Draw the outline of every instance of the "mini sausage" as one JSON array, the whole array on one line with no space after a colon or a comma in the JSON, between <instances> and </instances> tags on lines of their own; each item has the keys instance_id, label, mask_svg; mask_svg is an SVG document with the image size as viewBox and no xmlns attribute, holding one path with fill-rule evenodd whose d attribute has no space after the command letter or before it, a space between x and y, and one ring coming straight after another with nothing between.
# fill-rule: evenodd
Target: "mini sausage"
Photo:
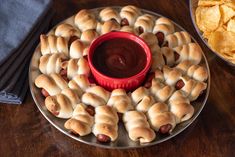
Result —
<instances>
[{"instance_id":1,"label":"mini sausage","mask_svg":"<svg viewBox=\"0 0 235 157\"><path fill-rule=\"evenodd\" d=\"M67 76L67 70L65 69L61 69L60 74L62 76Z\"/></svg>"},{"instance_id":2,"label":"mini sausage","mask_svg":"<svg viewBox=\"0 0 235 157\"><path fill-rule=\"evenodd\" d=\"M129 24L128 20L125 18L124 17L121 21L121 26L128 26Z\"/></svg>"},{"instance_id":3,"label":"mini sausage","mask_svg":"<svg viewBox=\"0 0 235 157\"><path fill-rule=\"evenodd\" d=\"M179 58L181 56L176 52L174 50L174 56L176 62Z\"/></svg>"},{"instance_id":4,"label":"mini sausage","mask_svg":"<svg viewBox=\"0 0 235 157\"><path fill-rule=\"evenodd\" d=\"M161 47L164 42L164 38L165 38L163 33L162 32L158 32L154 35L157 37L158 41L158 45Z\"/></svg>"},{"instance_id":5,"label":"mini sausage","mask_svg":"<svg viewBox=\"0 0 235 157\"><path fill-rule=\"evenodd\" d=\"M181 78L180 80L176 82L175 87L177 90L178 90L184 87L185 84Z\"/></svg>"},{"instance_id":6,"label":"mini sausage","mask_svg":"<svg viewBox=\"0 0 235 157\"><path fill-rule=\"evenodd\" d=\"M89 105L88 105L85 110L92 116L96 115L95 114L95 108L93 106Z\"/></svg>"},{"instance_id":7,"label":"mini sausage","mask_svg":"<svg viewBox=\"0 0 235 157\"><path fill-rule=\"evenodd\" d=\"M161 126L159 130L159 131L161 134L165 134L170 133L168 132L172 129L172 125L171 124L167 124L162 126Z\"/></svg>"},{"instance_id":8,"label":"mini sausage","mask_svg":"<svg viewBox=\"0 0 235 157\"><path fill-rule=\"evenodd\" d=\"M78 37L77 36L74 36L70 37L70 38L68 42L68 45L71 45L74 41L78 39Z\"/></svg>"},{"instance_id":9,"label":"mini sausage","mask_svg":"<svg viewBox=\"0 0 235 157\"><path fill-rule=\"evenodd\" d=\"M152 79L154 78L155 74L156 73L152 72L148 74L147 73L147 78L144 84L144 87L149 88L151 87L152 83Z\"/></svg>"},{"instance_id":10,"label":"mini sausage","mask_svg":"<svg viewBox=\"0 0 235 157\"><path fill-rule=\"evenodd\" d=\"M103 134L99 134L97 135L97 139L99 142L106 143L107 143L111 141L111 138L108 136Z\"/></svg>"},{"instance_id":11,"label":"mini sausage","mask_svg":"<svg viewBox=\"0 0 235 157\"><path fill-rule=\"evenodd\" d=\"M69 79L67 77L67 70L66 69L62 69L60 72L61 77L67 82L69 82Z\"/></svg>"},{"instance_id":12,"label":"mini sausage","mask_svg":"<svg viewBox=\"0 0 235 157\"><path fill-rule=\"evenodd\" d=\"M91 82L91 84L95 83L95 80L93 76L94 75L90 75L88 78L90 84Z\"/></svg>"},{"instance_id":13,"label":"mini sausage","mask_svg":"<svg viewBox=\"0 0 235 157\"><path fill-rule=\"evenodd\" d=\"M47 97L51 95L43 88L42 87L41 92L44 97Z\"/></svg>"},{"instance_id":14,"label":"mini sausage","mask_svg":"<svg viewBox=\"0 0 235 157\"><path fill-rule=\"evenodd\" d=\"M138 31L140 35L141 34L145 31L144 30L142 27L138 27Z\"/></svg>"}]
</instances>

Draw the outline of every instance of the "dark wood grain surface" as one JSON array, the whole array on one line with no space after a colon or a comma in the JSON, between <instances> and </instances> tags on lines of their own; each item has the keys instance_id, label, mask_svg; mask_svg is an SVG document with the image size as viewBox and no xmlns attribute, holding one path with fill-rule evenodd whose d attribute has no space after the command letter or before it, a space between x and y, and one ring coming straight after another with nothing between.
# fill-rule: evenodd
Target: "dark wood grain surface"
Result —
<instances>
[{"instance_id":1,"label":"dark wood grain surface","mask_svg":"<svg viewBox=\"0 0 235 157\"><path fill-rule=\"evenodd\" d=\"M209 62L211 73L211 89L209 98L204 109L195 122L188 128L180 134L172 139L157 145L145 148L126 150L111 150L98 148L80 143L66 136L53 127L42 115L37 108L29 91L26 99L23 104L18 106L14 105L10 105L0 104L0 157L14 157L18 156L23 157L53 156L54 157L74 156L85 157L102 156L106 157L139 156L153 157L151 156L188 157L235 157L235 69L225 63L211 52L202 42L197 35L190 18L188 4L188 0L141 0L137 1L123 0L74 0L70 1L60 0L55 0L53 6L55 13L54 18L52 22L51 27L60 21L74 14L79 10L83 8L93 8L105 6L134 4L139 7L159 13L173 20L185 28L188 32L194 36L201 46L205 53Z\"/></svg>"}]
</instances>

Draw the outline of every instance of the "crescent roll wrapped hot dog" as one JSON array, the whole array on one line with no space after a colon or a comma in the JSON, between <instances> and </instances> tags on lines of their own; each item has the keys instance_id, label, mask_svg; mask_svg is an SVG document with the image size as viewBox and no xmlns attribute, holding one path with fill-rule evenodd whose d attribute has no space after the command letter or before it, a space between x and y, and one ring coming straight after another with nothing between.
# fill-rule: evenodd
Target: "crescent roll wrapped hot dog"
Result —
<instances>
[{"instance_id":1,"label":"crescent roll wrapped hot dog","mask_svg":"<svg viewBox=\"0 0 235 157\"><path fill-rule=\"evenodd\" d=\"M50 54L55 53L62 53L67 56L68 56L68 42L65 38L58 36L60 37L57 37L53 35L49 35L47 36L42 34L41 36L40 34L40 44L41 44L40 46L42 55Z\"/></svg>"},{"instance_id":2,"label":"crescent roll wrapped hot dog","mask_svg":"<svg viewBox=\"0 0 235 157\"><path fill-rule=\"evenodd\" d=\"M176 117L176 122L177 124L181 122L185 121L189 119L193 116L194 110L193 106L191 105L189 100L185 94L182 90L178 90L174 92L170 98L168 103L169 103L170 110Z\"/></svg>"},{"instance_id":3,"label":"crescent roll wrapped hot dog","mask_svg":"<svg viewBox=\"0 0 235 157\"><path fill-rule=\"evenodd\" d=\"M192 62L188 61L182 61L184 62L180 62L176 67L177 69L181 70L181 72L185 75L187 75L192 78L198 81L201 81L202 82L207 80L208 78L208 73L205 67L198 65L194 65Z\"/></svg>"},{"instance_id":4,"label":"crescent roll wrapped hot dog","mask_svg":"<svg viewBox=\"0 0 235 157\"><path fill-rule=\"evenodd\" d=\"M76 40L72 42L70 46L69 53L70 58L77 59L78 59L86 55L88 53L86 52L88 48L87 49L88 45L87 44L79 39L76 39Z\"/></svg>"},{"instance_id":5,"label":"crescent roll wrapped hot dog","mask_svg":"<svg viewBox=\"0 0 235 157\"><path fill-rule=\"evenodd\" d=\"M101 29L101 34L105 34L112 31L117 31L121 29L119 28L121 28L119 23L115 20L109 20L107 21L106 21L102 24Z\"/></svg>"},{"instance_id":6,"label":"crescent roll wrapped hot dog","mask_svg":"<svg viewBox=\"0 0 235 157\"><path fill-rule=\"evenodd\" d=\"M68 84L69 88L84 92L88 89L91 85L86 75L75 75L77 76L73 77L72 81L71 79L70 82Z\"/></svg>"},{"instance_id":7,"label":"crescent roll wrapped hot dog","mask_svg":"<svg viewBox=\"0 0 235 157\"><path fill-rule=\"evenodd\" d=\"M124 6L121 10L120 13L121 19L122 17L121 22L121 26L133 26L137 18L141 13L139 8L136 7L131 5L126 5L128 6Z\"/></svg>"},{"instance_id":8,"label":"crescent roll wrapped hot dog","mask_svg":"<svg viewBox=\"0 0 235 157\"><path fill-rule=\"evenodd\" d=\"M80 75L84 75L89 76L90 72L90 67L89 69L88 61L84 58L83 57L79 59L71 59L62 63L61 65L64 70L66 70L67 74L66 72L68 78L71 79L77 75L79 74Z\"/></svg>"},{"instance_id":9,"label":"crescent roll wrapped hot dog","mask_svg":"<svg viewBox=\"0 0 235 157\"><path fill-rule=\"evenodd\" d=\"M150 32L145 32L141 34L140 37L146 42L150 49L153 54L155 51L160 51L160 47L158 45L158 41L157 37L152 33Z\"/></svg>"},{"instance_id":10,"label":"crescent roll wrapped hot dog","mask_svg":"<svg viewBox=\"0 0 235 157\"><path fill-rule=\"evenodd\" d=\"M188 44L179 46L174 48L175 56L175 62L177 63L181 62L185 60L189 60L190 61L194 64L199 64L201 60L202 56L202 51L200 47L197 43L190 43Z\"/></svg>"},{"instance_id":11,"label":"crescent roll wrapped hot dog","mask_svg":"<svg viewBox=\"0 0 235 157\"><path fill-rule=\"evenodd\" d=\"M102 9L99 14L100 17L102 21L114 20L119 23L120 23L121 19L117 11L114 9L110 7L105 7L107 8Z\"/></svg>"},{"instance_id":12,"label":"crescent roll wrapped hot dog","mask_svg":"<svg viewBox=\"0 0 235 157\"><path fill-rule=\"evenodd\" d=\"M110 92L109 92L100 86L94 86L90 87L86 89L86 93L83 94L81 100L82 98L82 102L87 105L91 105L91 106L95 107L103 105L107 105L105 104L107 103L110 96Z\"/></svg>"},{"instance_id":13,"label":"crescent roll wrapped hot dog","mask_svg":"<svg viewBox=\"0 0 235 157\"><path fill-rule=\"evenodd\" d=\"M174 129L176 125L176 121L175 117L173 113L169 111L169 106L167 104L163 103L154 103L149 109L147 113L148 118L151 126L154 130L159 132L163 134L169 133Z\"/></svg>"},{"instance_id":14,"label":"crescent roll wrapped hot dog","mask_svg":"<svg viewBox=\"0 0 235 157\"><path fill-rule=\"evenodd\" d=\"M152 31L154 24L154 17L152 15L148 14L144 14L140 16L139 16L136 21L134 25L134 27L138 30L139 34L142 34L144 32L152 32Z\"/></svg>"},{"instance_id":15,"label":"crescent roll wrapped hot dog","mask_svg":"<svg viewBox=\"0 0 235 157\"><path fill-rule=\"evenodd\" d=\"M117 111L117 112L121 113L125 113L125 112L133 109L132 103L130 97L127 95L125 90L123 89L116 89L112 91L110 98L107 103L107 105L114 107Z\"/></svg>"},{"instance_id":16,"label":"crescent roll wrapped hot dog","mask_svg":"<svg viewBox=\"0 0 235 157\"><path fill-rule=\"evenodd\" d=\"M93 29L89 29L87 30L82 32L80 40L86 44L89 44L95 39L99 36L98 32L95 32L97 31Z\"/></svg>"},{"instance_id":17,"label":"crescent roll wrapped hot dog","mask_svg":"<svg viewBox=\"0 0 235 157\"><path fill-rule=\"evenodd\" d=\"M60 54L55 53L57 54L47 54L40 57L39 64L39 70L44 74L60 73L61 69L61 65L63 61L64 60L68 58L63 54L59 53Z\"/></svg>"},{"instance_id":18,"label":"crescent roll wrapped hot dog","mask_svg":"<svg viewBox=\"0 0 235 157\"><path fill-rule=\"evenodd\" d=\"M138 33L134 28L133 26L122 26L120 30L120 31L125 32L127 32L137 35Z\"/></svg>"},{"instance_id":19,"label":"crescent roll wrapped hot dog","mask_svg":"<svg viewBox=\"0 0 235 157\"><path fill-rule=\"evenodd\" d=\"M75 92L77 91L67 88L63 90L62 91L62 92L56 95L52 96L50 96L46 97L45 101L45 105L48 110L54 115L57 117L62 118L70 118L72 115L73 111L76 106L80 101L78 94L78 93Z\"/></svg>"},{"instance_id":20,"label":"crescent roll wrapped hot dog","mask_svg":"<svg viewBox=\"0 0 235 157\"><path fill-rule=\"evenodd\" d=\"M116 110L110 106L104 105L103 106L99 106L95 108L95 123L92 130L93 134L96 136L98 141L104 143L105 143L116 140L118 136L118 116Z\"/></svg>"},{"instance_id":21,"label":"crescent roll wrapped hot dog","mask_svg":"<svg viewBox=\"0 0 235 157\"><path fill-rule=\"evenodd\" d=\"M176 83L177 79L174 77L172 76L179 76L172 73L169 78L169 73L166 78L164 76L163 72L159 70L157 70L156 69L154 78L152 80L152 85L150 89L151 93L155 96L156 100L160 102L165 102L172 94L174 90L174 87L173 87L167 83L170 83L175 80Z\"/></svg>"},{"instance_id":22,"label":"crescent roll wrapped hot dog","mask_svg":"<svg viewBox=\"0 0 235 157\"><path fill-rule=\"evenodd\" d=\"M134 91L131 93L131 97L135 106L136 110L143 112L147 112L150 107L151 107L154 102L154 98L152 97L147 89L143 87L140 87L138 88Z\"/></svg>"},{"instance_id":23,"label":"crescent roll wrapped hot dog","mask_svg":"<svg viewBox=\"0 0 235 157\"><path fill-rule=\"evenodd\" d=\"M94 117L89 114L86 109L87 108L85 104L79 103L74 110L71 118L65 122L64 127L69 130L73 132L74 134L78 134L80 136L84 136L90 134L92 130L92 127L94 123Z\"/></svg>"},{"instance_id":24,"label":"crescent roll wrapped hot dog","mask_svg":"<svg viewBox=\"0 0 235 157\"><path fill-rule=\"evenodd\" d=\"M75 15L74 22L77 27L83 32L90 29L96 29L97 25L97 22L95 18L95 15L88 10L84 9L81 10Z\"/></svg>"},{"instance_id":25,"label":"crescent roll wrapped hot dog","mask_svg":"<svg viewBox=\"0 0 235 157\"><path fill-rule=\"evenodd\" d=\"M167 46L171 48L172 48L186 44L187 44L191 43L191 39L190 35L186 32L184 31L180 31L182 32L176 32L172 34L167 35L165 38L165 42L162 44Z\"/></svg>"},{"instance_id":26,"label":"crescent roll wrapped hot dog","mask_svg":"<svg viewBox=\"0 0 235 157\"><path fill-rule=\"evenodd\" d=\"M158 18L155 22L155 25L153 29L153 32L156 36L159 42L158 43L160 47L163 43L164 43L165 39L166 36L175 32L174 25L170 20L164 17L162 17Z\"/></svg>"},{"instance_id":27,"label":"crescent roll wrapped hot dog","mask_svg":"<svg viewBox=\"0 0 235 157\"><path fill-rule=\"evenodd\" d=\"M125 113L124 113L123 117L123 121L125 125L125 127L128 133L130 139L134 141L140 141L140 143L146 143L150 142L154 140L156 136L155 132L151 129L146 117L144 114L144 113L137 111L129 111Z\"/></svg>"},{"instance_id":28,"label":"crescent roll wrapped hot dog","mask_svg":"<svg viewBox=\"0 0 235 157\"><path fill-rule=\"evenodd\" d=\"M75 38L80 38L81 33L79 29L72 26L72 25L65 23L61 23L63 24L58 25L55 30L55 35L57 36L61 36L67 39L68 41L70 38L77 37Z\"/></svg>"},{"instance_id":29,"label":"crescent roll wrapped hot dog","mask_svg":"<svg viewBox=\"0 0 235 157\"><path fill-rule=\"evenodd\" d=\"M175 87L178 91L180 89L185 92L186 96L188 97L190 101L193 101L197 99L202 92L206 89L207 85L207 84L203 82L197 81L188 77L189 76L184 76L176 83Z\"/></svg>"},{"instance_id":30,"label":"crescent roll wrapped hot dog","mask_svg":"<svg viewBox=\"0 0 235 157\"><path fill-rule=\"evenodd\" d=\"M42 88L42 94L46 97L50 95L52 96L53 95L59 94L62 90L68 88L68 84L67 83L59 74L54 73L49 75L42 74L38 76L35 80L35 84L38 88Z\"/></svg>"}]
</instances>

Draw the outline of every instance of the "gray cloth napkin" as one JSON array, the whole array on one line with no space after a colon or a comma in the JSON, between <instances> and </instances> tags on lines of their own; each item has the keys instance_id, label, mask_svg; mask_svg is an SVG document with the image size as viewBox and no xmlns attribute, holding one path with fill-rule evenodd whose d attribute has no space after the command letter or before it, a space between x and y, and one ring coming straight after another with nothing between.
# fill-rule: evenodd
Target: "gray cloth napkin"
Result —
<instances>
[{"instance_id":1,"label":"gray cloth napkin","mask_svg":"<svg viewBox=\"0 0 235 157\"><path fill-rule=\"evenodd\" d=\"M26 93L28 88L28 64L37 42L38 42L39 36L42 32L45 32L48 27L49 22L52 16L51 9L51 0L1 0L0 11L0 20L1 18L0 27L0 87L0 102L14 104L21 104Z\"/></svg>"}]
</instances>

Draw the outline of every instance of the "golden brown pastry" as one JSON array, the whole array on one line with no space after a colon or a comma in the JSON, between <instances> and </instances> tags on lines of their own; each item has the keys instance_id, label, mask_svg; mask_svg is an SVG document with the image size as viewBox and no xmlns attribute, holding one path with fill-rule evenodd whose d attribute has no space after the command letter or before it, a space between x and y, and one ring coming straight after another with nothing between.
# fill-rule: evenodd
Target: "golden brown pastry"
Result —
<instances>
[{"instance_id":1,"label":"golden brown pastry","mask_svg":"<svg viewBox=\"0 0 235 157\"><path fill-rule=\"evenodd\" d=\"M107 8L102 9L99 14L99 15L101 19L101 21L116 20L116 22L120 23L121 19L117 11L114 9L110 7L105 7Z\"/></svg>"},{"instance_id":2,"label":"golden brown pastry","mask_svg":"<svg viewBox=\"0 0 235 157\"><path fill-rule=\"evenodd\" d=\"M67 58L64 54L58 53L60 54L47 54L40 57L39 64L39 70L44 74L60 73L61 69L61 65L64 59L65 60Z\"/></svg>"},{"instance_id":3,"label":"golden brown pastry","mask_svg":"<svg viewBox=\"0 0 235 157\"><path fill-rule=\"evenodd\" d=\"M185 121L189 119L193 116L194 110L193 106L190 103L189 99L187 98L182 90L176 90L172 95L169 100L169 104L170 110L176 117L176 124L180 123L181 122Z\"/></svg>"},{"instance_id":4,"label":"golden brown pastry","mask_svg":"<svg viewBox=\"0 0 235 157\"><path fill-rule=\"evenodd\" d=\"M126 5L128 6L124 6L121 10L120 15L122 19L121 21L121 25L124 26L128 25L133 26L137 18L141 13L139 8L136 7L131 5Z\"/></svg>"},{"instance_id":5,"label":"golden brown pastry","mask_svg":"<svg viewBox=\"0 0 235 157\"><path fill-rule=\"evenodd\" d=\"M154 140L156 136L155 132L151 129L146 117L143 112L135 111L129 111L125 113L124 113L123 117L123 121L125 125L125 127L128 133L130 139L134 141L140 141L140 143L146 143L150 142Z\"/></svg>"},{"instance_id":6,"label":"golden brown pastry","mask_svg":"<svg viewBox=\"0 0 235 157\"><path fill-rule=\"evenodd\" d=\"M133 26L122 26L120 30L120 31L124 32L128 32L136 35L138 34L136 30L135 30Z\"/></svg>"},{"instance_id":7,"label":"golden brown pastry","mask_svg":"<svg viewBox=\"0 0 235 157\"><path fill-rule=\"evenodd\" d=\"M117 21L113 20L107 20L109 21L105 21L102 26L101 29L101 34L105 34L112 31L116 31L120 30L120 25Z\"/></svg>"},{"instance_id":8,"label":"golden brown pastry","mask_svg":"<svg viewBox=\"0 0 235 157\"><path fill-rule=\"evenodd\" d=\"M117 113L114 108L113 108L109 106L105 105L103 106L99 106L95 108L95 123L92 130L93 134L96 136L98 141L104 143L105 143L116 140L118 136L118 117Z\"/></svg>"},{"instance_id":9,"label":"golden brown pastry","mask_svg":"<svg viewBox=\"0 0 235 157\"><path fill-rule=\"evenodd\" d=\"M53 95L59 94L62 90L68 88L68 84L67 83L59 74L54 73L49 75L42 74L38 76L35 80L35 84L38 88L42 88L42 89L46 90L47 93L52 96Z\"/></svg>"},{"instance_id":10,"label":"golden brown pastry","mask_svg":"<svg viewBox=\"0 0 235 157\"><path fill-rule=\"evenodd\" d=\"M165 39L166 36L175 32L174 26L172 22L168 19L164 17L162 17L158 18L155 22L155 25L153 29L153 33L155 34L158 39L159 43L159 47L160 46L164 43Z\"/></svg>"},{"instance_id":11,"label":"golden brown pastry","mask_svg":"<svg viewBox=\"0 0 235 157\"><path fill-rule=\"evenodd\" d=\"M181 72L185 75L187 75L192 78L198 81L201 81L202 82L207 80L208 78L208 73L205 67L199 65L195 65L191 62L187 60L185 61L183 61L179 63L176 67L176 68L181 70Z\"/></svg>"},{"instance_id":12,"label":"golden brown pastry","mask_svg":"<svg viewBox=\"0 0 235 157\"><path fill-rule=\"evenodd\" d=\"M171 48L167 47L162 47L161 50L161 52L163 56L165 64L166 65L170 66L170 67L174 65L175 63L175 59L174 52Z\"/></svg>"},{"instance_id":13,"label":"golden brown pastry","mask_svg":"<svg viewBox=\"0 0 235 157\"><path fill-rule=\"evenodd\" d=\"M147 89L143 87L140 87L138 88L134 91L131 93L131 97L137 111L146 112L147 112L150 107L151 107L154 102L155 102L153 97L152 97Z\"/></svg>"},{"instance_id":14,"label":"golden brown pastry","mask_svg":"<svg viewBox=\"0 0 235 157\"><path fill-rule=\"evenodd\" d=\"M65 68L67 72L67 76L70 80L71 79L77 75L83 75L81 74L88 76L89 76L90 70L88 63L88 61L84 58L83 57L79 59L71 59L62 63L61 65L64 70Z\"/></svg>"},{"instance_id":15,"label":"golden brown pastry","mask_svg":"<svg viewBox=\"0 0 235 157\"><path fill-rule=\"evenodd\" d=\"M85 75L77 75L71 80L70 80L68 84L69 88L73 89L83 92L87 91L85 90L88 89L91 85L89 81L87 76Z\"/></svg>"},{"instance_id":16,"label":"golden brown pastry","mask_svg":"<svg viewBox=\"0 0 235 157\"><path fill-rule=\"evenodd\" d=\"M137 30L139 34L142 34L144 32L152 32L152 31L154 24L154 17L152 15L148 14L144 14L140 16L139 16L136 21L134 25L134 26Z\"/></svg>"},{"instance_id":17,"label":"golden brown pastry","mask_svg":"<svg viewBox=\"0 0 235 157\"><path fill-rule=\"evenodd\" d=\"M42 55L50 54L55 53L62 53L66 55L67 57L68 55L68 42L65 38L58 36L60 37L57 37L53 35L49 35L47 36L42 34L41 36L40 34L40 46Z\"/></svg>"},{"instance_id":18,"label":"golden brown pastry","mask_svg":"<svg viewBox=\"0 0 235 157\"><path fill-rule=\"evenodd\" d=\"M154 71L158 69L162 69L162 68L165 64L164 58L161 52L162 51L157 50L159 51L154 51L152 55L152 60L151 71Z\"/></svg>"},{"instance_id":19,"label":"golden brown pastry","mask_svg":"<svg viewBox=\"0 0 235 157\"><path fill-rule=\"evenodd\" d=\"M133 108L132 103L130 97L127 95L125 90L123 89L114 89L111 94L110 98L107 103L107 105L111 106L117 110L117 112L121 113L125 113L127 111L134 109L134 106Z\"/></svg>"},{"instance_id":20,"label":"golden brown pastry","mask_svg":"<svg viewBox=\"0 0 235 157\"><path fill-rule=\"evenodd\" d=\"M81 33L79 29L72 26L72 25L65 23L61 23L63 24L58 25L55 30L55 35L57 36L61 36L67 39L68 41L71 37L75 37L80 38Z\"/></svg>"},{"instance_id":21,"label":"golden brown pastry","mask_svg":"<svg viewBox=\"0 0 235 157\"><path fill-rule=\"evenodd\" d=\"M109 92L100 86L93 86L91 87L90 87L86 89L86 93L83 94L81 100L82 98L82 102L87 105L91 105L91 106L95 107L103 105L106 105L108 100L110 96L110 92Z\"/></svg>"},{"instance_id":22,"label":"golden brown pastry","mask_svg":"<svg viewBox=\"0 0 235 157\"><path fill-rule=\"evenodd\" d=\"M68 120L65 122L64 127L69 130L73 132L74 134L78 134L80 136L84 136L90 134L92 130L92 127L94 123L94 119L86 110L86 105L85 105L81 103L77 105L72 114L72 117Z\"/></svg>"},{"instance_id":23,"label":"golden brown pastry","mask_svg":"<svg viewBox=\"0 0 235 157\"><path fill-rule=\"evenodd\" d=\"M172 48L186 44L189 44L191 42L191 38L189 34L187 32L183 31L179 32L176 32L172 34L167 35L165 38L165 43L162 45L166 45L171 48Z\"/></svg>"},{"instance_id":24,"label":"golden brown pastry","mask_svg":"<svg viewBox=\"0 0 235 157\"><path fill-rule=\"evenodd\" d=\"M97 31L93 29L89 29L87 30L82 32L81 37L81 41L85 43L85 44L89 44L90 43L100 35L96 32Z\"/></svg>"},{"instance_id":25,"label":"golden brown pastry","mask_svg":"<svg viewBox=\"0 0 235 157\"><path fill-rule=\"evenodd\" d=\"M171 133L171 131L175 128L176 124L176 122L174 114L169 111L169 106L167 104L158 102L152 105L149 109L147 113L148 119L152 128L156 131L157 131L163 134Z\"/></svg>"},{"instance_id":26,"label":"golden brown pastry","mask_svg":"<svg viewBox=\"0 0 235 157\"><path fill-rule=\"evenodd\" d=\"M150 89L151 93L154 95L155 99L159 102L165 102L172 94L174 90L175 89L171 86L167 84L166 84L165 80L164 75L161 70L156 70L155 72L155 76L152 80L152 85Z\"/></svg>"},{"instance_id":27,"label":"golden brown pastry","mask_svg":"<svg viewBox=\"0 0 235 157\"><path fill-rule=\"evenodd\" d=\"M202 51L200 47L197 43L190 43L188 44L179 46L174 48L175 55L175 59L176 63L177 63L181 62L185 60L189 60L194 64L199 64L201 60L202 56Z\"/></svg>"},{"instance_id":28,"label":"golden brown pastry","mask_svg":"<svg viewBox=\"0 0 235 157\"><path fill-rule=\"evenodd\" d=\"M96 29L97 25L97 22L95 18L95 15L90 12L89 10L83 9L81 10L75 15L74 22L77 27L83 32L90 29Z\"/></svg>"},{"instance_id":29,"label":"golden brown pastry","mask_svg":"<svg viewBox=\"0 0 235 157\"><path fill-rule=\"evenodd\" d=\"M171 85L175 85L175 83L179 80L182 75L182 74L179 70L175 68L171 68L167 66L164 66L162 70L162 73L155 73L155 77L158 78L160 77L161 78L163 77L165 81L166 84Z\"/></svg>"},{"instance_id":30,"label":"golden brown pastry","mask_svg":"<svg viewBox=\"0 0 235 157\"><path fill-rule=\"evenodd\" d=\"M78 39L74 41L73 41L70 46L69 53L70 58L72 58L77 59L82 57L86 55L85 50L87 49L88 45L83 42L79 39Z\"/></svg>"},{"instance_id":31,"label":"golden brown pastry","mask_svg":"<svg viewBox=\"0 0 235 157\"><path fill-rule=\"evenodd\" d=\"M45 101L45 105L48 110L54 115L57 117L62 118L70 118L72 115L73 111L76 106L80 101L79 97L75 90L74 90L67 88L63 90L62 91L62 92L56 95L52 96L50 96L46 97Z\"/></svg>"},{"instance_id":32,"label":"golden brown pastry","mask_svg":"<svg viewBox=\"0 0 235 157\"><path fill-rule=\"evenodd\" d=\"M202 92L206 89L207 85L206 83L197 81L188 77L189 76L183 76L176 84L175 88L178 90L180 89L185 92L186 97L188 97L190 101L193 101L197 99Z\"/></svg>"},{"instance_id":33,"label":"golden brown pastry","mask_svg":"<svg viewBox=\"0 0 235 157\"><path fill-rule=\"evenodd\" d=\"M156 51L160 51L160 47L158 45L158 40L157 38L153 33L149 32L145 32L141 34L140 33L140 37L146 42L150 49L153 55Z\"/></svg>"}]
</instances>

